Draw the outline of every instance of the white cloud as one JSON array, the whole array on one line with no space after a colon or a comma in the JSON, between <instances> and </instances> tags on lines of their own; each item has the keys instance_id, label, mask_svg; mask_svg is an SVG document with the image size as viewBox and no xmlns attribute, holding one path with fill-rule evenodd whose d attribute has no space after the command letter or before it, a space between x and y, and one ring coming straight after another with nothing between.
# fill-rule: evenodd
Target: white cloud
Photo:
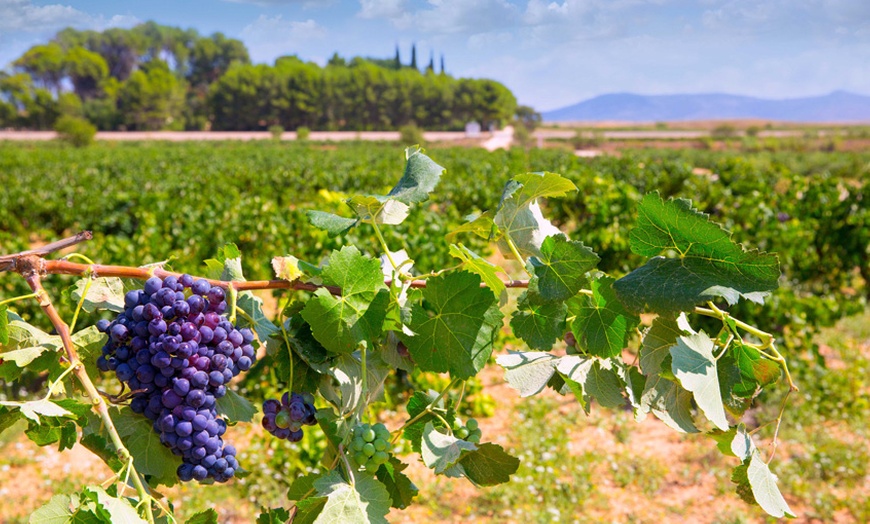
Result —
<instances>
[{"instance_id":1,"label":"white cloud","mask_svg":"<svg viewBox=\"0 0 870 524\"><path fill-rule=\"evenodd\" d=\"M307 43L313 40L319 40L327 36L327 30L312 19L299 21L284 19L282 15L271 16L260 15L255 21L243 28L239 35L244 41L248 47L252 58L256 61L269 61L276 56L297 53Z\"/></svg>"},{"instance_id":2,"label":"white cloud","mask_svg":"<svg viewBox=\"0 0 870 524\"><path fill-rule=\"evenodd\" d=\"M358 16L365 19L373 19L380 18L392 21L401 20L405 19L407 15L407 0L360 0L360 9Z\"/></svg>"},{"instance_id":3,"label":"white cloud","mask_svg":"<svg viewBox=\"0 0 870 524\"><path fill-rule=\"evenodd\" d=\"M264 7L273 6L300 5L300 4L306 9L313 9L329 7L335 4L338 0L224 0L225 2L236 3L251 4Z\"/></svg>"},{"instance_id":4,"label":"white cloud","mask_svg":"<svg viewBox=\"0 0 870 524\"><path fill-rule=\"evenodd\" d=\"M11 32L44 33L54 31L67 26L74 26L79 28L100 30L110 27L131 25L139 21L136 17L117 15L107 18L102 15L93 15L79 10L69 5L58 4L40 5L35 5L29 0L0 0L0 31Z\"/></svg>"}]
</instances>

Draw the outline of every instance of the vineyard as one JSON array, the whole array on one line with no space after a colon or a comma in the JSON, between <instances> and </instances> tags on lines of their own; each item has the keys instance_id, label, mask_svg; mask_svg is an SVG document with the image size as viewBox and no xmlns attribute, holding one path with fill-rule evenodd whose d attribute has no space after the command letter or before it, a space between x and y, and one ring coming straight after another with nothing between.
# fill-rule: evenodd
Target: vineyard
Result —
<instances>
[{"instance_id":1,"label":"vineyard","mask_svg":"<svg viewBox=\"0 0 870 524\"><path fill-rule=\"evenodd\" d=\"M685 487L702 478L697 464L710 466L714 495L728 502L722 522L756 521L766 515L855 522L870 519L867 472L868 352L865 308L870 289L870 153L753 153L639 150L616 157L582 159L560 150L486 152L460 148L408 149L404 161L394 145L104 143L81 151L52 144L0 145L0 255L38 251L8 258L0 285L0 385L0 446L32 440L41 446L90 450L106 462L105 474L22 508L0 507L15 522L45 503L37 516L214 522L206 501L228 498L233 521L309 522L421 520L429 507L440 519L438 493L462 483L483 489L461 496L492 521L588 521L681 515L693 502L660 503L644 517L629 510L613 513L603 486L621 486L629 500L656 501L664 477ZM670 431L662 442L686 444L696 457L692 470L668 470L667 455L632 454L633 419ZM594 426L615 440L609 452L593 445L564 436ZM94 236L77 238L58 255L48 243L87 229ZM503 427L488 418L503 409L513 426Z\"/></svg>"}]
</instances>

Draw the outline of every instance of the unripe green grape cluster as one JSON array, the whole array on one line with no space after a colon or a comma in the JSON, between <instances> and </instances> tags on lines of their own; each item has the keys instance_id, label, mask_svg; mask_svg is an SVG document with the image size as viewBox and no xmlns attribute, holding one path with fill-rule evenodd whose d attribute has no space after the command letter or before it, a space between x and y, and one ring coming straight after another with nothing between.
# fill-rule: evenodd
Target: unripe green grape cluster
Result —
<instances>
[{"instance_id":1,"label":"unripe green grape cluster","mask_svg":"<svg viewBox=\"0 0 870 524\"><path fill-rule=\"evenodd\" d=\"M384 424L380 423L374 425L360 424L354 428L352 440L350 446L350 453L355 463L364 469L374 471L389 460L390 454L389 450L391 434Z\"/></svg>"},{"instance_id":2,"label":"unripe green grape cluster","mask_svg":"<svg viewBox=\"0 0 870 524\"><path fill-rule=\"evenodd\" d=\"M478 422L474 418L468 419L464 426L461 420L457 417L452 424L453 434L455 437L475 444L479 443L482 435L482 433L478 426Z\"/></svg>"}]
</instances>

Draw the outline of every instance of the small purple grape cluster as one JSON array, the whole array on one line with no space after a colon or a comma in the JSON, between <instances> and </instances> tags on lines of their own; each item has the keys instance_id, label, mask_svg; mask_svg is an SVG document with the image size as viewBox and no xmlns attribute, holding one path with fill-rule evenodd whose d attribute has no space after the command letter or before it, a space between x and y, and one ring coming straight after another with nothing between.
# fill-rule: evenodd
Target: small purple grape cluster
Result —
<instances>
[{"instance_id":1,"label":"small purple grape cluster","mask_svg":"<svg viewBox=\"0 0 870 524\"><path fill-rule=\"evenodd\" d=\"M262 422L263 428L276 437L294 442L300 441L303 436L302 425L317 425L316 410L313 404L313 399L309 394L301 395L297 393L289 393L285 392L280 402L274 399L268 399L263 404L264 415Z\"/></svg>"},{"instance_id":2,"label":"small purple grape cluster","mask_svg":"<svg viewBox=\"0 0 870 524\"><path fill-rule=\"evenodd\" d=\"M128 292L125 297L125 309L112 321L100 320L96 328L110 336L96 364L101 371L111 371L133 391L130 409L149 418L162 443L183 459L177 473L181 481L213 479L221 483L231 478L239 467L234 446L224 444L222 437L227 427L226 422L218 417L215 400L225 395L227 385L234 376L249 369L255 360L254 335L248 328L238 330L222 315L227 309L224 290L203 279L195 280L189 275L147 279L143 289Z\"/></svg>"}]
</instances>

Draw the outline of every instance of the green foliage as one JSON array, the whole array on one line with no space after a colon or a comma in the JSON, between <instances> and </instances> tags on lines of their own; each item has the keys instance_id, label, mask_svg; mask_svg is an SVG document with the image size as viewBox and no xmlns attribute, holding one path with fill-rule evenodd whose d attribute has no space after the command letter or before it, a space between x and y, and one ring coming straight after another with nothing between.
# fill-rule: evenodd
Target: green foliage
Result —
<instances>
[{"instance_id":1,"label":"green foliage","mask_svg":"<svg viewBox=\"0 0 870 524\"><path fill-rule=\"evenodd\" d=\"M304 141L309 140L311 129L305 126L300 126L296 128L296 139L299 141Z\"/></svg>"},{"instance_id":2,"label":"green foliage","mask_svg":"<svg viewBox=\"0 0 870 524\"><path fill-rule=\"evenodd\" d=\"M422 129L413 124L408 124L403 126L399 129L400 135L399 141L406 146L417 145L423 145L425 142Z\"/></svg>"},{"instance_id":3,"label":"green foliage","mask_svg":"<svg viewBox=\"0 0 870 524\"><path fill-rule=\"evenodd\" d=\"M279 125L271 125L268 130L273 140L280 141L285 130L283 126Z\"/></svg>"},{"instance_id":4,"label":"green foliage","mask_svg":"<svg viewBox=\"0 0 870 524\"><path fill-rule=\"evenodd\" d=\"M590 221L638 204L639 216L629 236L606 237L599 255L588 248L599 237L584 228L572 241L556 226L567 222L574 207L558 207L557 199L585 198L586 188L610 192L620 181L525 172L508 180L501 192L481 193L472 182L457 178L451 206L420 205L449 179L442 168L417 149L407 149L401 178L389 191L382 172L352 180L342 162L342 186L310 187L314 177L305 177L303 189L324 210L296 209L298 194L274 207L281 210L270 227L286 227L295 242L303 235L294 228L306 215L328 231L316 234L310 252L282 248L276 268L285 279L301 279L309 291L289 291L280 299L276 323L264 314L263 300L247 291L239 294L230 314L254 328L268 355L255 371L317 397L321 447L312 451L322 466L290 487L300 522L383 522L391 507L406 507L417 493L401 462L386 447L402 438L434 473L484 486L508 483L520 467L520 461L499 445L478 442L480 434L456 418L466 382L485 368L504 325L501 300L515 284L487 287L499 274L469 248L427 235L440 215L448 213L452 226L462 223L452 205L494 209L466 220L469 244L484 250L483 237L498 243L504 255L515 259L531 278L511 322L513 336L526 341L530 349L497 357L509 384L527 397L551 387L558 395L572 394L586 413L595 408L631 409L638 420L651 413L677 431L693 433L711 428L720 450L739 459L733 476L739 494L775 517L792 514L771 471L740 419L744 408L767 388L796 387L774 336L734 317L741 308L759 308L760 296L775 290L780 272L777 256L747 250L732 240L730 233L688 202L630 188L607 202L607 212L589 213ZM87 406L70 399L54 401L4 402L0 427L9 427L24 416L29 424L27 434L37 445L56 444L63 450L74 444L82 426L83 442L116 469L132 467L111 459L119 438L132 456L133 477L153 485L174 483L178 459L164 448L149 422L125 407L88 419ZM60 339L9 315L1 369L6 380L28 371L47 372L53 393L73 392L62 382L71 378L57 358ZM450 373L440 392L415 391L407 404L408 418L390 433L371 421L370 405L383 399L386 379L395 368L421 373ZM241 252L256 245L260 216L247 215L246 244L220 244L205 263L207 276L233 282L244 281ZM281 196L281 183L216 196L206 205L212 213L219 202L236 215L263 208L264 195ZM72 296L90 308L118 308L118 281L100 280L71 286ZM241 395L232 392L222 399L221 412L240 424L252 419L257 409ZM157 253L137 231L167 220L164 198L153 197L158 215L129 227L138 252ZM423 262L434 244L460 265L436 272ZM82 329L72 343L91 356L101 339ZM643 334L636 331L640 312L660 314ZM622 261L609 259L615 244L634 253ZM575 341L565 350L555 346L569 328ZM163 249L179 231L149 239ZM627 349L638 332L641 346L637 359ZM142 187L131 183L125 198L136 198ZM202 189L183 180L172 191ZM561 210L560 220L545 219L544 210ZM171 169L172 158L163 158L159 169ZM183 222L222 215L185 216ZM629 274L617 281L605 271ZM323 260L317 268L299 259ZM407 241L399 232L417 230ZM366 470L350 466L349 455ZM129 219L127 207L115 213Z\"/></svg>"},{"instance_id":5,"label":"green foliage","mask_svg":"<svg viewBox=\"0 0 870 524\"><path fill-rule=\"evenodd\" d=\"M58 134L58 138L76 147L85 147L89 145L93 142L97 131L96 127L86 120L74 116L64 115L59 118L55 124L55 130Z\"/></svg>"}]
</instances>

